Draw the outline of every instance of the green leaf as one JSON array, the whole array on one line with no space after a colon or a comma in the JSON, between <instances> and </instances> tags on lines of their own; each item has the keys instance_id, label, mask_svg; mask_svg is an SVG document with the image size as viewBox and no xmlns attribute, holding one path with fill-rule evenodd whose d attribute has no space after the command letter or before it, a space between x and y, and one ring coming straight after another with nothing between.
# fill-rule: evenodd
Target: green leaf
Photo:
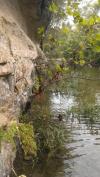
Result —
<instances>
[{"instance_id":1,"label":"green leaf","mask_svg":"<svg viewBox=\"0 0 100 177\"><path fill-rule=\"evenodd\" d=\"M97 41L100 41L100 33L97 33L95 37L96 42Z\"/></svg>"},{"instance_id":2,"label":"green leaf","mask_svg":"<svg viewBox=\"0 0 100 177\"><path fill-rule=\"evenodd\" d=\"M81 59L79 63L80 63L81 67L82 66L85 64L85 60Z\"/></svg>"},{"instance_id":3,"label":"green leaf","mask_svg":"<svg viewBox=\"0 0 100 177\"><path fill-rule=\"evenodd\" d=\"M38 34L41 35L44 33L45 29L42 25L41 27L38 28Z\"/></svg>"},{"instance_id":4,"label":"green leaf","mask_svg":"<svg viewBox=\"0 0 100 177\"><path fill-rule=\"evenodd\" d=\"M78 7L79 3L75 2L74 4L73 2L73 7L74 9L78 9Z\"/></svg>"},{"instance_id":5,"label":"green leaf","mask_svg":"<svg viewBox=\"0 0 100 177\"><path fill-rule=\"evenodd\" d=\"M67 33L69 32L69 28L67 26L63 26L61 30L62 30L62 32L66 34Z\"/></svg>"},{"instance_id":6,"label":"green leaf","mask_svg":"<svg viewBox=\"0 0 100 177\"><path fill-rule=\"evenodd\" d=\"M88 21L85 19L83 19L81 23L81 25L86 26L88 25Z\"/></svg>"},{"instance_id":7,"label":"green leaf","mask_svg":"<svg viewBox=\"0 0 100 177\"><path fill-rule=\"evenodd\" d=\"M49 11L56 14L57 13L59 9L57 5L53 2L52 2L49 7Z\"/></svg>"},{"instance_id":8,"label":"green leaf","mask_svg":"<svg viewBox=\"0 0 100 177\"><path fill-rule=\"evenodd\" d=\"M95 19L93 17L90 17L89 21L88 19L88 25L92 26L93 25L95 24Z\"/></svg>"},{"instance_id":9,"label":"green leaf","mask_svg":"<svg viewBox=\"0 0 100 177\"><path fill-rule=\"evenodd\" d=\"M94 49L95 52L100 53L100 46L96 46Z\"/></svg>"},{"instance_id":10,"label":"green leaf","mask_svg":"<svg viewBox=\"0 0 100 177\"><path fill-rule=\"evenodd\" d=\"M68 6L66 9L66 13L69 15L73 15L72 9Z\"/></svg>"}]
</instances>

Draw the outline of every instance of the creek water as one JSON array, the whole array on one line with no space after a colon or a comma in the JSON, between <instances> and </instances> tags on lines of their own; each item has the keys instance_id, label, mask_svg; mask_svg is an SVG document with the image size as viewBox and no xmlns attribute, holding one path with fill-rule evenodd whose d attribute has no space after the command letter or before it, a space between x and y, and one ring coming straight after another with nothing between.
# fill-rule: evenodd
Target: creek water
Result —
<instances>
[{"instance_id":1,"label":"creek water","mask_svg":"<svg viewBox=\"0 0 100 177\"><path fill-rule=\"evenodd\" d=\"M43 108L45 108L55 117L60 114L63 116L63 121L65 125L67 132L65 147L67 152L66 154L59 158L54 158L44 162L36 168L32 168L31 164L21 161L16 160L14 164L16 170L18 174L24 174L28 177L100 177L100 69L92 69L86 68L78 71L72 70L66 77L66 78L49 86L48 90L41 96L37 97L33 102L35 108L32 116L38 116Z\"/></svg>"}]
</instances>

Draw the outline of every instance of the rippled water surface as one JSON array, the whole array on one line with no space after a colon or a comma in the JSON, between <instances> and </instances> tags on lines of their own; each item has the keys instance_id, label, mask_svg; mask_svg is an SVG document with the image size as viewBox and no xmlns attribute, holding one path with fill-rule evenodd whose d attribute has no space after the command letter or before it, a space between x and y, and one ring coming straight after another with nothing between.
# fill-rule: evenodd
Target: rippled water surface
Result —
<instances>
[{"instance_id":1,"label":"rippled water surface","mask_svg":"<svg viewBox=\"0 0 100 177\"><path fill-rule=\"evenodd\" d=\"M35 103L40 107L48 107L53 116L56 117L59 113L63 115L63 120L66 126L68 133L66 140L66 148L67 152L65 156L61 158L50 160L46 163L42 164L41 167L37 168L33 170L30 166L31 165L21 166L16 162L17 171L26 173L27 177L100 177L100 69L87 69L87 68L79 72L73 71L66 77L68 78L56 83L49 87L48 91L43 95L39 97Z\"/></svg>"}]
</instances>

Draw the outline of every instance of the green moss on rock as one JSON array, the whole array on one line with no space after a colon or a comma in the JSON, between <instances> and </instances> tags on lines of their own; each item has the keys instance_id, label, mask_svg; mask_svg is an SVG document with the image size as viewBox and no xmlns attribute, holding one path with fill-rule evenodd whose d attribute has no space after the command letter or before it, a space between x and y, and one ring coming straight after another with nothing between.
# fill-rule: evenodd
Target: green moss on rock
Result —
<instances>
[{"instance_id":1,"label":"green moss on rock","mask_svg":"<svg viewBox=\"0 0 100 177\"><path fill-rule=\"evenodd\" d=\"M15 136L19 138L20 144L22 149L23 149L25 157L26 156L31 155L35 157L37 153L37 147L34 134L33 126L28 124L24 124L20 123L21 124L14 123L8 127L7 130L4 130L2 127L0 130L0 145L2 141L7 141L5 142L10 143L12 144L15 149L16 147L16 141L15 143L14 138Z\"/></svg>"},{"instance_id":2,"label":"green moss on rock","mask_svg":"<svg viewBox=\"0 0 100 177\"><path fill-rule=\"evenodd\" d=\"M30 155L36 156L37 154L37 147L36 143L35 138L33 127L32 125L26 124L20 124L19 127L19 132L21 143L22 149L24 150L25 156Z\"/></svg>"}]
</instances>

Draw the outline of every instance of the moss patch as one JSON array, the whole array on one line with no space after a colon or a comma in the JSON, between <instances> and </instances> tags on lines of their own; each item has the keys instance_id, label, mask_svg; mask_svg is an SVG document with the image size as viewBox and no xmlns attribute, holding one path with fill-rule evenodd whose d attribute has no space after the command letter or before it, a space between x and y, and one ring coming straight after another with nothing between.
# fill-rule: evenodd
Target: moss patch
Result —
<instances>
[{"instance_id":1,"label":"moss patch","mask_svg":"<svg viewBox=\"0 0 100 177\"><path fill-rule=\"evenodd\" d=\"M20 142L20 144L24 152L25 157L26 156L29 155L36 156L37 152L37 148L34 134L33 126L32 126L28 124L21 124L23 123L17 124L15 123L13 124L6 129L8 130L4 130L2 127L0 130L0 145L2 141L5 141L12 144L15 149L16 147L16 142L14 141L14 137L18 137Z\"/></svg>"},{"instance_id":2,"label":"moss patch","mask_svg":"<svg viewBox=\"0 0 100 177\"><path fill-rule=\"evenodd\" d=\"M21 144L23 151L24 149L25 156L30 155L36 156L37 154L37 147L36 143L35 138L33 127L32 125L26 124L20 124L19 127L19 132Z\"/></svg>"}]
</instances>

